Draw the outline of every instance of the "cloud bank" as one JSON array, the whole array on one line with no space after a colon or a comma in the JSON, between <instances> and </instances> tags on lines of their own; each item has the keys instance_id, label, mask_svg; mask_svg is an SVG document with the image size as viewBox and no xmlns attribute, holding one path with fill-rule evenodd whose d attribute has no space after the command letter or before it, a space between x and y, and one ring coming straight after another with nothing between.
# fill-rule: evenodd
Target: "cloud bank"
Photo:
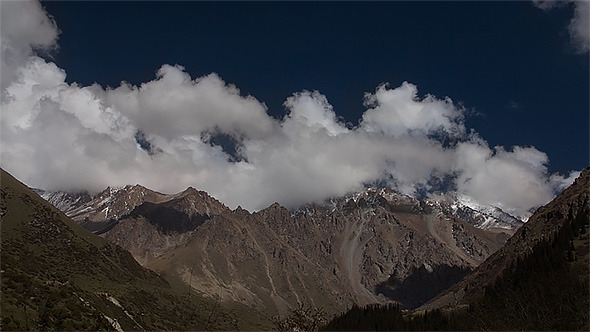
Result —
<instances>
[{"instance_id":1,"label":"cloud bank","mask_svg":"<svg viewBox=\"0 0 590 332\"><path fill-rule=\"evenodd\" d=\"M464 110L448 98L441 99L430 95L419 97L417 86L406 82L394 89L385 83L364 96L366 110L356 126L343 123L325 96L317 91L298 91L285 101L286 115L281 120L269 116L265 104L251 96L244 96L236 86L226 83L216 74L193 78L179 65L164 65L157 71L154 79L138 86L123 82L116 88L67 84L64 70L34 54L37 49L56 49L57 28L38 3L18 2L2 2L2 95L0 163L2 167L29 185L49 190L82 190L99 191L106 187L138 183L159 191L171 193L193 186L207 191L232 208L239 205L250 210L258 210L276 202L292 207L360 190L367 184L381 183L411 196L435 193L442 189L441 182L458 194L467 195L479 203L496 205L515 215L527 215L529 209L544 204L572 182L577 172L566 177L548 172L546 154L532 147L492 147L474 131L467 132L464 122ZM5 16L24 25L17 28L8 25Z\"/></svg>"}]
</instances>

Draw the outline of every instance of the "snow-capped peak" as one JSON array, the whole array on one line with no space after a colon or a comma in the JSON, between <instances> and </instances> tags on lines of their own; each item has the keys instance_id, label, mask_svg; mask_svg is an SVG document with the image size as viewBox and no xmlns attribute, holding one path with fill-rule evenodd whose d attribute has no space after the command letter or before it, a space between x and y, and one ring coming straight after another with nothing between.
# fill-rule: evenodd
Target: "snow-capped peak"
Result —
<instances>
[{"instance_id":1,"label":"snow-capped peak","mask_svg":"<svg viewBox=\"0 0 590 332\"><path fill-rule=\"evenodd\" d=\"M451 193L447 194L427 200L427 204L434 206L444 212L465 220L479 228L486 229L496 228L509 229L519 228L528 218L528 216L524 217L520 216L514 216L506 212L499 205L489 205L483 204L472 198L466 195Z\"/></svg>"}]
</instances>

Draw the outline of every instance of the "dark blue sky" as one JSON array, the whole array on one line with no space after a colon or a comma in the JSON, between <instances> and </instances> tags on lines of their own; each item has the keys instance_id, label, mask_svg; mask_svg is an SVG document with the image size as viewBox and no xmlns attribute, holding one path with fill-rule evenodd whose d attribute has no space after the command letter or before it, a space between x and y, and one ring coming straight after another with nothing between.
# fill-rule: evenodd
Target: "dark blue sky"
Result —
<instances>
[{"instance_id":1,"label":"dark blue sky","mask_svg":"<svg viewBox=\"0 0 590 332\"><path fill-rule=\"evenodd\" d=\"M337 114L356 125L365 108L362 104L364 92L373 92L380 83L389 82L394 88L404 81L416 84L421 95L432 94L441 98L447 96L470 111L466 123L492 145L532 145L549 155L551 171L565 172L586 167L589 161L589 54L577 54L570 43L567 28L573 10L567 6L545 12L528 2L263 2L247 3L201 2L44 2L45 9L54 17L61 32L59 41L60 49L53 57L56 64L67 71L68 81L88 85L95 82L115 87L123 80L136 84L153 80L157 69L163 64L181 64L193 78L215 72L228 83L233 83L245 94L250 94L267 105L271 114L280 118L284 113L283 102L296 91L318 90L327 97Z\"/></svg>"}]
</instances>

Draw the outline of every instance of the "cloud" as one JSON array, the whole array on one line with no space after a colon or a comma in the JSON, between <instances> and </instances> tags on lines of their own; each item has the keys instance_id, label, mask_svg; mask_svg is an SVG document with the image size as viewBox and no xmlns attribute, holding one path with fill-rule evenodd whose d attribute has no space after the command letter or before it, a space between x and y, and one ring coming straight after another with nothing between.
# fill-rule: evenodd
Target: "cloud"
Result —
<instances>
[{"instance_id":1,"label":"cloud","mask_svg":"<svg viewBox=\"0 0 590 332\"><path fill-rule=\"evenodd\" d=\"M284 105L290 112L287 117L287 123L295 122L299 122L310 128L314 127L318 130L325 130L331 137L348 131L345 125L339 122L333 110L326 97L322 95L317 91L312 92L306 91L295 94L287 99Z\"/></svg>"},{"instance_id":2,"label":"cloud","mask_svg":"<svg viewBox=\"0 0 590 332\"><path fill-rule=\"evenodd\" d=\"M568 27L572 40L574 44L577 48L580 53L587 53L590 48L590 1L575 1L575 9L574 16L570 22Z\"/></svg>"},{"instance_id":3,"label":"cloud","mask_svg":"<svg viewBox=\"0 0 590 332\"><path fill-rule=\"evenodd\" d=\"M417 196L440 191L439 184L450 179L455 190L483 204L493 204L519 215L525 215L530 208L544 204L574 178L547 173L547 155L531 147L491 147L474 132L467 134L464 122L464 110L448 98L441 99L431 95L420 97L416 86L406 82L395 89L383 84L364 96L366 109L357 127L343 123L326 97L317 91L297 91L284 102L288 113L280 120L268 115L266 105L252 96L243 96L237 87L224 81L216 74L193 78L179 65L162 65L152 80L136 86L123 82L118 87L86 86L65 83L65 70L33 54L38 39L30 38L19 46L28 57L8 64L15 75L2 92L2 111L0 115L0 165L29 185L50 190L101 190L105 187L139 183L155 190L172 193L193 186L205 190L233 208L239 206L256 211L277 201L289 208L349 193L373 183L383 183L405 194ZM37 5L26 5L32 13L2 3L3 14L17 19L19 15L36 17L24 30L47 29L44 45L53 47L57 34L55 25ZM4 30L2 30L2 59L14 50L4 46Z\"/></svg>"},{"instance_id":4,"label":"cloud","mask_svg":"<svg viewBox=\"0 0 590 332\"><path fill-rule=\"evenodd\" d=\"M576 48L577 52L582 53L587 53L590 49L590 1L586 0L551 1L541 0L533 0L534 5L544 10L549 10L567 4L573 6L573 16L569 23L568 28L572 45Z\"/></svg>"},{"instance_id":5,"label":"cloud","mask_svg":"<svg viewBox=\"0 0 590 332\"><path fill-rule=\"evenodd\" d=\"M215 74L212 74L192 80L182 66L163 65L157 72L155 80L143 84L139 87L124 84L113 90L104 91L105 102L112 106L139 126L141 130L160 135L169 139L179 135L198 135L204 131L218 127L221 131L231 133L235 135L246 135L252 137L259 137L268 133L273 128L273 120L267 116L265 106L252 97L243 97L235 86L226 83Z\"/></svg>"},{"instance_id":6,"label":"cloud","mask_svg":"<svg viewBox=\"0 0 590 332\"><path fill-rule=\"evenodd\" d=\"M467 141L459 143L455 151L456 156L454 166L458 175L456 181L458 193L469 196L479 204L497 206L507 212L517 216L528 217L531 208L535 208L548 202L560 191L572 183L579 173L572 173L568 179L558 174L549 175L547 168L548 158L546 154L532 147L524 147L516 146L509 150L499 146L490 149L487 143L475 134Z\"/></svg>"},{"instance_id":7,"label":"cloud","mask_svg":"<svg viewBox=\"0 0 590 332\"><path fill-rule=\"evenodd\" d=\"M362 121L363 128L368 131L378 131L391 136L398 136L417 133L426 134L440 131L450 135L464 135L463 115L462 110L455 108L449 97L442 101L430 95L422 100L417 100L417 86L404 81L401 86L395 89L389 89L386 84L379 86L374 94L366 93L365 98L365 105L373 108L368 110L363 114Z\"/></svg>"},{"instance_id":8,"label":"cloud","mask_svg":"<svg viewBox=\"0 0 590 332\"><path fill-rule=\"evenodd\" d=\"M0 92L4 91L7 86L17 78L19 68L27 62L33 50L49 52L58 48L56 43L59 32L54 21L42 8L40 3L36 1L2 1L0 4L0 28L2 36L2 56L0 70L2 74L0 80Z\"/></svg>"}]
</instances>

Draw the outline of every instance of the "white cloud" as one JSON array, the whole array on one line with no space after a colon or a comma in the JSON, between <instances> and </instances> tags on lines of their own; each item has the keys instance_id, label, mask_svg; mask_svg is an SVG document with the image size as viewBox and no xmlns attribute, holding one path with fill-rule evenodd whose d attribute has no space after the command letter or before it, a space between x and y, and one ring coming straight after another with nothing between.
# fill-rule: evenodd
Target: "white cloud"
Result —
<instances>
[{"instance_id":1,"label":"white cloud","mask_svg":"<svg viewBox=\"0 0 590 332\"><path fill-rule=\"evenodd\" d=\"M1 53L2 53L0 71L1 71L0 86L0 92L3 96L4 89L15 80L18 74L17 70L29 60L29 57L34 50L50 51L57 48L56 40L59 32L52 18L42 9L41 4L37 1L2 1L0 4L0 28L2 36Z\"/></svg>"},{"instance_id":2,"label":"white cloud","mask_svg":"<svg viewBox=\"0 0 590 332\"><path fill-rule=\"evenodd\" d=\"M326 130L330 136L335 136L347 132L347 128L341 123L337 119L336 115L333 110L326 97L322 95L317 91L312 92L304 91L300 93L296 93L292 96L288 98L284 104L290 111L288 118L285 123L289 124L294 121L319 130Z\"/></svg>"},{"instance_id":3,"label":"white cloud","mask_svg":"<svg viewBox=\"0 0 590 332\"><path fill-rule=\"evenodd\" d=\"M567 4L573 5L573 16L568 26L568 30L570 35L571 41L573 45L579 53L587 53L590 49L590 0L573 0L561 1L553 0L549 1L545 0L533 0L534 5L544 10L549 10L553 8Z\"/></svg>"},{"instance_id":4,"label":"white cloud","mask_svg":"<svg viewBox=\"0 0 590 332\"><path fill-rule=\"evenodd\" d=\"M458 193L468 195L480 204L497 206L509 213L519 216L528 216L530 209L548 203L565 184L570 185L573 179L565 179L558 175L549 176L547 168L548 158L546 154L532 147L514 147L510 150L497 146L491 149L486 142L477 137L472 137L470 141L460 143L455 151L455 168L458 175L456 183Z\"/></svg>"},{"instance_id":5,"label":"white cloud","mask_svg":"<svg viewBox=\"0 0 590 332\"><path fill-rule=\"evenodd\" d=\"M568 27L572 41L577 48L579 52L583 53L587 53L590 49L590 1L586 0L575 1L575 9L574 16L570 22Z\"/></svg>"},{"instance_id":6,"label":"white cloud","mask_svg":"<svg viewBox=\"0 0 590 332\"><path fill-rule=\"evenodd\" d=\"M455 107L450 99L441 100L429 95L422 100L417 99L417 87L405 81L400 87L390 90L386 84L379 86L374 94L366 93L365 98L365 105L373 108L368 110L363 114L362 123L363 128L368 131L379 131L390 136L397 136L417 133L426 134L441 131L450 135L464 135L463 115L462 110Z\"/></svg>"},{"instance_id":7,"label":"white cloud","mask_svg":"<svg viewBox=\"0 0 590 332\"><path fill-rule=\"evenodd\" d=\"M259 137L268 133L273 127L273 121L266 113L266 106L262 104L252 97L242 97L239 90L235 86L227 84L216 75L212 74L192 80L181 66L164 65L158 70L156 79L137 87L124 84L113 90L107 90L104 94L106 103L119 110L136 124L142 130L163 136L170 139L178 135L199 135L204 131L213 129L217 126L221 131L239 135L247 135L253 137Z\"/></svg>"},{"instance_id":8,"label":"white cloud","mask_svg":"<svg viewBox=\"0 0 590 332\"><path fill-rule=\"evenodd\" d=\"M29 185L46 189L85 189L97 191L106 187L138 183L163 192L175 192L193 186L207 191L233 208L238 205L251 210L261 209L276 201L290 207L348 193L362 188L365 184L383 181L400 192L411 195L437 190L432 181L450 176L455 178L457 190L481 203L498 205L517 215L544 203L574 178L547 174L547 155L531 147L491 148L476 133L467 138L462 111L449 98L441 99L428 95L420 100L416 85L405 83L395 89L382 84L374 92L365 94L366 110L358 127L350 128L341 122L326 97L317 91L296 92L284 102L289 114L280 120L270 117L264 104L251 96L243 96L235 86L225 83L216 73L192 79L182 66L163 65L156 73L155 79L137 86L124 83L115 88L104 88L97 84L87 87L65 83L66 73L54 64L31 54L36 38L29 38L29 43L18 46L29 53L25 60L9 63L14 76L4 90L0 118L0 163L4 168ZM211 144L209 138L218 133L232 137L242 158L237 162L232 160L220 145ZM39 25L40 5L28 6L38 17L23 30L48 29L46 35L55 38L57 29L47 17ZM24 14L20 7L14 11L3 3L3 14L15 18ZM3 45L6 39L2 30L2 62L13 50ZM437 140L443 137L459 143L443 145ZM54 40L46 36L44 45L51 46ZM146 141L154 148L149 151L145 150Z\"/></svg>"}]
</instances>

